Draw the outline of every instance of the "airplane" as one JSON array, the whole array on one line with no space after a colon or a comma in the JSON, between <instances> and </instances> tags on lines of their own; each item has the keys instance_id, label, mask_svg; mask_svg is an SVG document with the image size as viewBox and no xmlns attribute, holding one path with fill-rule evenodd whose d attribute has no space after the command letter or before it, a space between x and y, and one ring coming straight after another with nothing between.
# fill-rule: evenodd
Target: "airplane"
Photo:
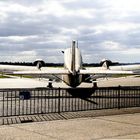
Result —
<instances>
[{"instance_id":1,"label":"airplane","mask_svg":"<svg viewBox=\"0 0 140 140\"><path fill-rule=\"evenodd\" d=\"M0 65L0 70L6 73L8 69L9 70L10 70L12 74L27 75L52 75L57 77L57 75L62 75L62 78L58 78L60 79L69 86L74 88L78 86L83 82L89 82L94 76L94 74L96 78L101 77L105 75L117 75L124 74L128 75L135 74L139 74L140 69L140 65L129 65L113 66L109 66L109 65L111 61L106 59L102 60L102 66L100 67L93 67L87 68L83 67L83 62L81 53L76 41L72 41L72 46L64 51L63 50L64 56L64 67L62 68L55 68L43 67L44 63L45 63L43 60L39 59L34 62L34 64L37 66L25 66L5 65ZM96 84L96 81L93 81L93 83L95 82Z\"/></svg>"}]
</instances>

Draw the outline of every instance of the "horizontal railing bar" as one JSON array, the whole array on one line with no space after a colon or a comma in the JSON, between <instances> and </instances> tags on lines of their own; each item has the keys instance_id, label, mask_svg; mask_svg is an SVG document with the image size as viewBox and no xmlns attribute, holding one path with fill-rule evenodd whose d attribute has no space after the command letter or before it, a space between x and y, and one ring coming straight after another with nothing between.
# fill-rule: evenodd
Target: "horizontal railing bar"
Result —
<instances>
[{"instance_id":1,"label":"horizontal railing bar","mask_svg":"<svg viewBox=\"0 0 140 140\"><path fill-rule=\"evenodd\" d=\"M56 113L67 112L76 111L97 110L106 109L119 108L117 109L132 107L140 107L140 87L125 87L120 86L116 87L111 87L83 88L27 88L23 89L19 88L11 89L0 89L0 117L8 117L13 116L30 115L39 114Z\"/></svg>"}]
</instances>

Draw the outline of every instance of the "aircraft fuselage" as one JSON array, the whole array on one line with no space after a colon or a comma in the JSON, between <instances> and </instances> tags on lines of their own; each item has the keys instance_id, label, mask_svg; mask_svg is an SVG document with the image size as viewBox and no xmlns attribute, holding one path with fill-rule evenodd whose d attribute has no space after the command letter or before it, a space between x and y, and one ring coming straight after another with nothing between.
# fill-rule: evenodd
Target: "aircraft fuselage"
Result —
<instances>
[{"instance_id":1,"label":"aircraft fuselage","mask_svg":"<svg viewBox=\"0 0 140 140\"><path fill-rule=\"evenodd\" d=\"M82 75L79 74L79 70L82 69L82 58L81 53L78 47L75 47L75 41L73 41L72 46L72 47L65 50L64 53L64 66L66 70L67 68L70 74L67 75L63 75L63 81L67 84L72 87L75 87L81 84L82 80Z\"/></svg>"}]
</instances>

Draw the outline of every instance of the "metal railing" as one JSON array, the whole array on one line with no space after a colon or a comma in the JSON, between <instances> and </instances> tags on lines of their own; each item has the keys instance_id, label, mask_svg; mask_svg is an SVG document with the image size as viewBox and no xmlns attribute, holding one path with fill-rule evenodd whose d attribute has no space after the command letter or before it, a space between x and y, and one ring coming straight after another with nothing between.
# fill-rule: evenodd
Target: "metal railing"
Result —
<instances>
[{"instance_id":1,"label":"metal railing","mask_svg":"<svg viewBox=\"0 0 140 140\"><path fill-rule=\"evenodd\" d=\"M140 87L122 87L118 86L120 87L116 87L94 88L64 88L55 88L49 89L49 88L27 89L1 89L0 92L0 117L16 116L25 115L43 114L52 113L70 112L75 111L95 110L104 109L121 108L136 107L140 107Z\"/></svg>"}]
</instances>

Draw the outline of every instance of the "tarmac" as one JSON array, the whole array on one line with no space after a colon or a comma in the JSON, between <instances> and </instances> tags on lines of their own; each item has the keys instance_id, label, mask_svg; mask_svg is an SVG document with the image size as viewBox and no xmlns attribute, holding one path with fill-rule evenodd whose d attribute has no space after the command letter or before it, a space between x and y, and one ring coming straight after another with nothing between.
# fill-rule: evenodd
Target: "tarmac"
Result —
<instances>
[{"instance_id":1,"label":"tarmac","mask_svg":"<svg viewBox=\"0 0 140 140\"><path fill-rule=\"evenodd\" d=\"M118 139L140 139L140 114L138 111L137 113L133 112L133 113L114 115L96 116L92 117L86 117L70 119L58 120L46 121L20 124L2 125L0 127L0 140L85 140ZM34 80L22 79L0 79L0 88L26 88L39 86L46 86L47 82ZM100 81L99 86L109 86L107 85L114 86L119 86L117 85L128 86L130 85L135 86L140 86L140 78L130 77L129 78L111 79L103 79L105 80L101 82ZM7 80L10 83L6 83ZM140 108L137 108L137 110L140 110Z\"/></svg>"},{"instance_id":2,"label":"tarmac","mask_svg":"<svg viewBox=\"0 0 140 140\"><path fill-rule=\"evenodd\" d=\"M32 123L21 124L3 125L0 126L0 140L95 140L122 139L140 139L140 113L136 113L132 114L115 115L107 116L92 117L78 118L65 120L61 120L47 121Z\"/></svg>"},{"instance_id":3,"label":"tarmac","mask_svg":"<svg viewBox=\"0 0 140 140\"><path fill-rule=\"evenodd\" d=\"M12 78L0 78L0 89L7 88L30 88L43 87L47 87L48 83L48 79L39 78L33 79L35 78L22 78L15 76L10 77ZM129 76L129 77L112 78L101 78L97 80L97 83L98 87L115 87L120 85L123 86L140 86L140 77ZM68 88L70 87L65 84L66 83L60 82L53 82L53 87ZM84 82L78 87L91 87L94 85L91 83L84 83Z\"/></svg>"}]
</instances>

